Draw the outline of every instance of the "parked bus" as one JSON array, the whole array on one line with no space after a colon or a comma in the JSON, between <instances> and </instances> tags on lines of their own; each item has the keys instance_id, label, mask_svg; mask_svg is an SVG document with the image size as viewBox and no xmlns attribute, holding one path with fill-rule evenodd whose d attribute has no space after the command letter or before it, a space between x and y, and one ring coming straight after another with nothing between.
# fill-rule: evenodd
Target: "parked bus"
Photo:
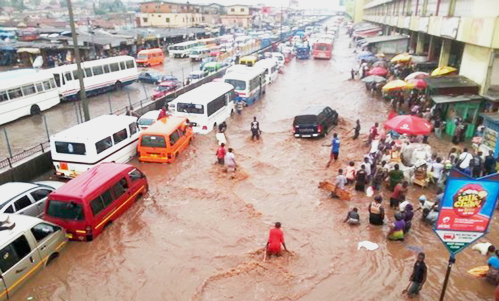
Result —
<instances>
[{"instance_id":1,"label":"parked bus","mask_svg":"<svg viewBox=\"0 0 499 301\"><path fill-rule=\"evenodd\" d=\"M163 64L164 60L165 57L162 49L158 48L153 48L155 49L148 49L139 51L136 62L138 66L142 66L143 67L159 65Z\"/></svg>"},{"instance_id":2,"label":"parked bus","mask_svg":"<svg viewBox=\"0 0 499 301\"><path fill-rule=\"evenodd\" d=\"M331 59L332 55L332 50L333 46L332 41L328 39L329 40L320 40L313 45L313 55L314 59Z\"/></svg>"},{"instance_id":3,"label":"parked bus","mask_svg":"<svg viewBox=\"0 0 499 301\"><path fill-rule=\"evenodd\" d=\"M66 178L73 178L86 171L92 167L103 162L110 162L123 163L127 162L136 155L136 151L139 134L137 127L137 117L120 115L102 115L84 123L75 126L54 135L50 137L51 155L54 166L56 171L56 175Z\"/></svg>"},{"instance_id":4,"label":"parked bus","mask_svg":"<svg viewBox=\"0 0 499 301\"><path fill-rule=\"evenodd\" d=\"M234 42L234 38L233 35L223 35L225 36L221 36L217 38L216 37L218 44L231 44L231 46Z\"/></svg>"},{"instance_id":5,"label":"parked bus","mask_svg":"<svg viewBox=\"0 0 499 301\"><path fill-rule=\"evenodd\" d=\"M131 165L126 164L106 163L94 167L80 176L70 181L49 195L44 212L44 219L54 223L66 229L67 235L70 240L81 241L92 241L108 226L134 204L137 199L147 192L148 188L147 178L140 170Z\"/></svg>"},{"instance_id":6,"label":"parked bus","mask_svg":"<svg viewBox=\"0 0 499 301\"><path fill-rule=\"evenodd\" d=\"M279 68L277 60L271 58L267 59L261 60L255 63L254 67L256 68L260 68L265 70L266 82L270 84L276 80L278 75L278 72Z\"/></svg>"},{"instance_id":7,"label":"parked bus","mask_svg":"<svg viewBox=\"0 0 499 301\"><path fill-rule=\"evenodd\" d=\"M118 56L104 59L82 62L83 79L87 97L97 95L113 89L120 90L123 86L131 84L138 79L139 74L137 68L134 57L129 56ZM80 87L77 75L77 69L76 64L72 64L48 69L54 76L55 82L59 88L59 92L63 100L71 100L78 99Z\"/></svg>"},{"instance_id":8,"label":"parked bus","mask_svg":"<svg viewBox=\"0 0 499 301\"><path fill-rule=\"evenodd\" d=\"M225 75L224 77L224 81L232 85L236 93L235 100L238 101L244 101L248 105L253 104L256 100L260 99L265 92L266 88L266 81L265 70L263 69L252 67L248 67L247 71L241 72L236 71Z\"/></svg>"},{"instance_id":9,"label":"parked bus","mask_svg":"<svg viewBox=\"0 0 499 301\"><path fill-rule=\"evenodd\" d=\"M160 163L170 163L174 161L182 151L190 145L193 137L193 130L187 123L187 117L171 116L169 117L161 118L148 128L140 133L138 147L139 161L143 162Z\"/></svg>"},{"instance_id":10,"label":"parked bus","mask_svg":"<svg viewBox=\"0 0 499 301\"><path fill-rule=\"evenodd\" d=\"M52 73L43 70L27 69L9 71L0 73L0 124L4 124L22 117L30 115L35 115L56 105L60 102L59 93Z\"/></svg>"},{"instance_id":11,"label":"parked bus","mask_svg":"<svg viewBox=\"0 0 499 301\"><path fill-rule=\"evenodd\" d=\"M217 45L217 39L215 38L205 38L207 39L202 39L195 41L197 42L199 46L205 46L207 47Z\"/></svg>"},{"instance_id":12,"label":"parked bus","mask_svg":"<svg viewBox=\"0 0 499 301\"><path fill-rule=\"evenodd\" d=\"M178 58L185 58L189 57L190 51L191 53L192 48L199 46L199 43L196 41L188 41L176 44L175 44L168 47L169 54L171 57Z\"/></svg>"},{"instance_id":13,"label":"parked bus","mask_svg":"<svg viewBox=\"0 0 499 301\"><path fill-rule=\"evenodd\" d=\"M192 48L190 53L189 55L189 59L190 57L191 61L201 61L203 58L211 56L210 55L210 49L204 46L200 46L198 47Z\"/></svg>"},{"instance_id":14,"label":"parked bus","mask_svg":"<svg viewBox=\"0 0 499 301\"><path fill-rule=\"evenodd\" d=\"M232 85L220 82L210 82L183 94L178 97L169 104L169 110L174 115L188 118L195 133L208 134L218 125L226 120L234 113L234 96L235 98L234 88Z\"/></svg>"}]
</instances>

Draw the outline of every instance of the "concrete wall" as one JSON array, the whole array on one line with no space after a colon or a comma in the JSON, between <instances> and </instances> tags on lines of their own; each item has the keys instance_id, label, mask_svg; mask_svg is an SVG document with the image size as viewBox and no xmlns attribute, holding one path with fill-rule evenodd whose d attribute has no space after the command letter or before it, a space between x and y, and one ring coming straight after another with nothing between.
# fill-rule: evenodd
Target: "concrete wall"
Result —
<instances>
[{"instance_id":1,"label":"concrete wall","mask_svg":"<svg viewBox=\"0 0 499 301\"><path fill-rule=\"evenodd\" d=\"M480 94L483 94L486 83L488 72L488 66L490 61L491 49L489 48L477 46L470 44L466 44L463 53L462 61L460 69L460 75L466 76L468 78L480 85Z\"/></svg>"},{"instance_id":2,"label":"concrete wall","mask_svg":"<svg viewBox=\"0 0 499 301\"><path fill-rule=\"evenodd\" d=\"M0 185L9 182L27 182L31 181L35 178L40 176L45 173L49 171L53 168L50 152L48 152L39 154L17 166L2 173L0 173Z\"/></svg>"}]
</instances>

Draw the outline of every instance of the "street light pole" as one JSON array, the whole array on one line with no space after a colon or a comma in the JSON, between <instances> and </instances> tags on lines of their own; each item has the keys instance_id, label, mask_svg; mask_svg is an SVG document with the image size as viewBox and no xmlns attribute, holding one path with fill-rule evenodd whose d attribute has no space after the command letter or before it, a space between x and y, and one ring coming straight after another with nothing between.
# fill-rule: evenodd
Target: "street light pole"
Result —
<instances>
[{"instance_id":1,"label":"street light pole","mask_svg":"<svg viewBox=\"0 0 499 301\"><path fill-rule=\"evenodd\" d=\"M78 44L74 21L74 19L71 0L67 0L68 11L69 15L69 20L71 28L72 37L75 55L75 58L77 67L77 71L78 79L80 87L80 97L83 109L84 117L85 121L89 121L90 117L87 98L86 97L86 93L84 84L83 79L83 72L81 66L81 59Z\"/></svg>"}]
</instances>

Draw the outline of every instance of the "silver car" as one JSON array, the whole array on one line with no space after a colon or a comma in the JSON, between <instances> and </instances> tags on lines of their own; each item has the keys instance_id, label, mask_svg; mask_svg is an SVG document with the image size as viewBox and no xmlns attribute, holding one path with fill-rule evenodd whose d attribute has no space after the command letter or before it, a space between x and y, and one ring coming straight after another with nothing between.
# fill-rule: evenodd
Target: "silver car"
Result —
<instances>
[{"instance_id":1,"label":"silver car","mask_svg":"<svg viewBox=\"0 0 499 301\"><path fill-rule=\"evenodd\" d=\"M11 299L13 295L26 281L32 277L45 266L51 263L54 259L58 257L61 251L67 242L66 233L64 229L56 225L34 217L12 214L0 214L0 301Z\"/></svg>"},{"instance_id":2,"label":"silver car","mask_svg":"<svg viewBox=\"0 0 499 301\"><path fill-rule=\"evenodd\" d=\"M13 182L0 185L0 214L5 213L23 214L29 216L40 217L43 215L45 202L49 194L65 184L63 182L49 181L32 183L17 182Z\"/></svg>"}]
</instances>

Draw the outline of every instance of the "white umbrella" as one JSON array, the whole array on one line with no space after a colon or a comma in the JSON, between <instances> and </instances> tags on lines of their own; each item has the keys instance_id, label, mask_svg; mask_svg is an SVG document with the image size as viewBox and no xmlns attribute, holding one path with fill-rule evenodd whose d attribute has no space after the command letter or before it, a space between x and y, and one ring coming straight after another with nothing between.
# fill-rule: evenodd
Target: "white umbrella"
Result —
<instances>
[{"instance_id":1,"label":"white umbrella","mask_svg":"<svg viewBox=\"0 0 499 301\"><path fill-rule=\"evenodd\" d=\"M405 81L408 81L414 79L421 79L431 76L427 73L423 72L416 72L412 73L405 78Z\"/></svg>"}]
</instances>

